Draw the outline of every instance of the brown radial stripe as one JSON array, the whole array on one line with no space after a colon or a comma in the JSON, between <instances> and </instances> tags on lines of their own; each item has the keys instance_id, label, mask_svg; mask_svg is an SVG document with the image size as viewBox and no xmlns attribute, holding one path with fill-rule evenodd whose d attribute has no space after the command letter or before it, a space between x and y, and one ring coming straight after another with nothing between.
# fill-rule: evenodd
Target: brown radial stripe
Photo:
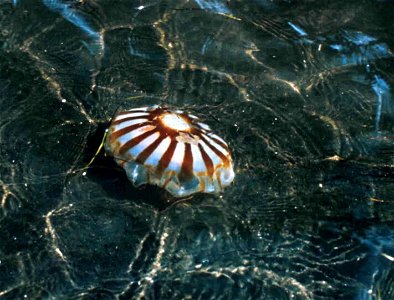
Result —
<instances>
[{"instance_id":1,"label":"brown radial stripe","mask_svg":"<svg viewBox=\"0 0 394 300\"><path fill-rule=\"evenodd\" d=\"M144 116L139 115L139 116L126 117L126 118L116 120L112 121L111 126L120 124L120 123L133 120L140 119L144 119L149 120L149 116L148 115L144 115Z\"/></svg>"},{"instance_id":2,"label":"brown radial stripe","mask_svg":"<svg viewBox=\"0 0 394 300\"><path fill-rule=\"evenodd\" d=\"M123 135L128 133L134 130L144 126L149 125L149 121L145 122L144 122L128 126L121 129L113 132L110 136L110 138L113 142L113 140L118 138Z\"/></svg>"},{"instance_id":3,"label":"brown radial stripe","mask_svg":"<svg viewBox=\"0 0 394 300\"><path fill-rule=\"evenodd\" d=\"M201 144L199 142L198 146L202 156L204 162L208 172L208 176L212 177L212 176L214 172L214 168L213 163L211 159L207 153L205 151Z\"/></svg>"},{"instance_id":4,"label":"brown radial stripe","mask_svg":"<svg viewBox=\"0 0 394 300\"><path fill-rule=\"evenodd\" d=\"M222 186L220 174L217 173L216 177L218 182L219 188L221 190L223 190L223 187Z\"/></svg>"},{"instance_id":5,"label":"brown radial stripe","mask_svg":"<svg viewBox=\"0 0 394 300\"><path fill-rule=\"evenodd\" d=\"M168 147L166 151L163 155L159 161L157 168L157 172L160 173L167 168L170 162L175 151L176 145L177 147L177 143L175 140L171 140L170 146Z\"/></svg>"},{"instance_id":6,"label":"brown radial stripe","mask_svg":"<svg viewBox=\"0 0 394 300\"><path fill-rule=\"evenodd\" d=\"M185 149L184 156L181 168L180 176L181 178L185 178L189 177L193 175L193 157L190 143L185 143Z\"/></svg>"},{"instance_id":7,"label":"brown radial stripe","mask_svg":"<svg viewBox=\"0 0 394 300\"><path fill-rule=\"evenodd\" d=\"M200 137L202 141L204 141L207 146L218 156L219 156L226 166L229 164L229 159L220 151L212 145L201 135Z\"/></svg>"},{"instance_id":8,"label":"brown radial stripe","mask_svg":"<svg viewBox=\"0 0 394 300\"><path fill-rule=\"evenodd\" d=\"M228 146L224 143L218 139L212 136L208 135L206 135L216 143L222 147L223 149L228 150Z\"/></svg>"},{"instance_id":9,"label":"brown radial stripe","mask_svg":"<svg viewBox=\"0 0 394 300\"><path fill-rule=\"evenodd\" d=\"M119 150L119 154L122 155L127 151L139 143L150 135L158 131L158 130L159 129L155 128L142 134L130 140L121 146Z\"/></svg>"},{"instance_id":10,"label":"brown radial stripe","mask_svg":"<svg viewBox=\"0 0 394 300\"><path fill-rule=\"evenodd\" d=\"M154 152L161 142L165 139L166 135L160 132L160 134L157 140L156 140L141 152L136 159L137 162L143 164L148 157Z\"/></svg>"}]
</instances>

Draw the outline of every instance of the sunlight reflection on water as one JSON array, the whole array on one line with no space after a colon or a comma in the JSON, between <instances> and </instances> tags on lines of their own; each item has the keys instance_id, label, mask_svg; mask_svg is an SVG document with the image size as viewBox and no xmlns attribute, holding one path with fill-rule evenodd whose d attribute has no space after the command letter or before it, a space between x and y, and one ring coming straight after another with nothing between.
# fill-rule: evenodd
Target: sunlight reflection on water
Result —
<instances>
[{"instance_id":1,"label":"sunlight reflection on water","mask_svg":"<svg viewBox=\"0 0 394 300\"><path fill-rule=\"evenodd\" d=\"M394 107L391 91L394 83L391 27L390 2L295 1L222 1L218 0L172 1L77 1L45 0L39 2L21 1L0 1L0 90L0 187L0 296L6 298L63 298L178 299L182 298L275 299L394 299L392 262L394 255L393 223ZM234 184L219 196L201 195L176 203L159 189L151 187L134 188L111 158L100 152L92 164L88 166L99 145L108 122L117 110L155 104L169 105L198 115L230 143L237 175Z\"/></svg>"}]
</instances>

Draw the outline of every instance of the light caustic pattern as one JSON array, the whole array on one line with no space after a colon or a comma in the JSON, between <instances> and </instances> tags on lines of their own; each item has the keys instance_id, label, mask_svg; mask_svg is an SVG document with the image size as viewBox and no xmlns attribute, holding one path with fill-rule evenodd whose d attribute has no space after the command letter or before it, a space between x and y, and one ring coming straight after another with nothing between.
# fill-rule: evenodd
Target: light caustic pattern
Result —
<instances>
[{"instance_id":1,"label":"light caustic pattern","mask_svg":"<svg viewBox=\"0 0 394 300\"><path fill-rule=\"evenodd\" d=\"M315 2L313 9L299 1L282 5L277 1L238 1L212 0L174 1L167 7L160 1L72 1L59 0L27 1L1 1L1 75L1 174L0 241L0 295L9 298L87 298L108 297L124 299L157 298L297 298L393 299L393 275L390 268L394 255L392 232L392 149L393 83L391 39L382 26L390 24L382 9L388 2L373 6L340 1ZM222 198L207 196L201 201L181 202L163 211L158 194L130 189L131 183L117 180L118 172L99 163L83 172L73 172L86 165L83 149L89 148L88 135L118 107L138 107L164 102L173 107L193 106L196 110L209 110L232 137L229 146L236 150L237 182ZM143 151L137 144L121 154L113 153L119 164L128 165L127 174L141 183L151 171L146 162L157 167L166 145L175 141L153 132L141 142L146 155L144 163L136 163ZM181 133L179 139L190 141L177 146L167 166L185 159L187 143L192 150L193 165L211 170L201 154L194 156L197 140L212 162L217 156L199 136L192 138L186 133L194 126L178 112L172 111L156 121ZM183 164L179 165L169 184L178 183ZM115 116L124 125L126 114L137 116L136 110ZM148 123L151 111L146 109L138 117ZM156 142L158 147L147 157L148 148ZM128 151L134 160L124 160ZM133 174L132 164L139 166Z\"/></svg>"},{"instance_id":2,"label":"light caustic pattern","mask_svg":"<svg viewBox=\"0 0 394 300\"><path fill-rule=\"evenodd\" d=\"M225 141L211 131L209 126L200 122L196 116L186 114L181 111L154 106L132 109L128 111L119 112L112 121L106 141L106 149L115 159L118 164L124 168L129 178L137 187L147 183L160 186L176 197L185 197L197 192L214 193L220 192L225 187L231 184L234 178L233 166L229 148Z\"/></svg>"}]
</instances>

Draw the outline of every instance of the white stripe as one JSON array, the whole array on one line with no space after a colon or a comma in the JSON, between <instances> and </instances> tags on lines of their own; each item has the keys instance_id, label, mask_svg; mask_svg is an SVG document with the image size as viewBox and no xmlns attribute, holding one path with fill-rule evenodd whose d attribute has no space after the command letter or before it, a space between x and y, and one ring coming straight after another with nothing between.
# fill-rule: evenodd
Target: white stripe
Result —
<instances>
[{"instance_id":1,"label":"white stripe","mask_svg":"<svg viewBox=\"0 0 394 300\"><path fill-rule=\"evenodd\" d=\"M197 123L202 129L209 131L211 130L209 126L207 124L203 123L199 123L201 122Z\"/></svg>"},{"instance_id":2,"label":"white stripe","mask_svg":"<svg viewBox=\"0 0 394 300\"><path fill-rule=\"evenodd\" d=\"M191 145L191 148L193 160L193 172L206 172L207 170L201 153L197 145Z\"/></svg>"},{"instance_id":3,"label":"white stripe","mask_svg":"<svg viewBox=\"0 0 394 300\"><path fill-rule=\"evenodd\" d=\"M206 145L204 141L200 141L200 143L203 148L207 154L211 159L213 163L214 167L215 167L223 162L222 161L219 156L218 156Z\"/></svg>"},{"instance_id":4,"label":"white stripe","mask_svg":"<svg viewBox=\"0 0 394 300\"><path fill-rule=\"evenodd\" d=\"M160 134L159 132L156 132L150 135L139 143L127 151L130 154L135 158L144 150L156 140L159 138Z\"/></svg>"},{"instance_id":5,"label":"white stripe","mask_svg":"<svg viewBox=\"0 0 394 300\"><path fill-rule=\"evenodd\" d=\"M171 142L171 138L169 136L162 141L161 142L154 151L147 159L145 163L146 164L151 165L155 167L157 166L160 160L168 148Z\"/></svg>"},{"instance_id":6,"label":"white stripe","mask_svg":"<svg viewBox=\"0 0 394 300\"><path fill-rule=\"evenodd\" d=\"M213 140L208 136L204 134L201 135L208 141L206 142L208 142L214 147L218 150L224 155L228 155L228 154L227 150L222 147Z\"/></svg>"},{"instance_id":7,"label":"white stripe","mask_svg":"<svg viewBox=\"0 0 394 300\"><path fill-rule=\"evenodd\" d=\"M215 134L211 133L207 133L207 134L209 137L213 137L217 139L223 143L227 146L228 146L227 144L222 138Z\"/></svg>"},{"instance_id":8,"label":"white stripe","mask_svg":"<svg viewBox=\"0 0 394 300\"><path fill-rule=\"evenodd\" d=\"M132 112L133 111L141 111L141 110L145 111L149 110L147 109L151 107L147 106L144 106L146 107L135 108L127 110L128 111Z\"/></svg>"},{"instance_id":9,"label":"white stripe","mask_svg":"<svg viewBox=\"0 0 394 300\"><path fill-rule=\"evenodd\" d=\"M177 143L177 145L172 157L172 158L167 168L168 170L172 170L178 172L180 172L184 157L185 148L185 144L183 143Z\"/></svg>"},{"instance_id":10,"label":"white stripe","mask_svg":"<svg viewBox=\"0 0 394 300\"><path fill-rule=\"evenodd\" d=\"M142 119L138 119L126 121L123 122L113 126L114 130L114 132L118 131L123 128L140 123L143 123L148 121L148 119L144 119L140 118Z\"/></svg>"},{"instance_id":11,"label":"white stripe","mask_svg":"<svg viewBox=\"0 0 394 300\"><path fill-rule=\"evenodd\" d=\"M121 115L117 115L114 120L120 120L130 117L145 117L150 115L150 113L146 112L147 113L142 113L138 112L134 113L130 112L132 113L123 114Z\"/></svg>"},{"instance_id":12,"label":"white stripe","mask_svg":"<svg viewBox=\"0 0 394 300\"><path fill-rule=\"evenodd\" d=\"M155 128L156 127L151 125L148 125L141 127L125 134L121 136L117 139L120 144L123 145L134 138L139 136L147 131L151 130Z\"/></svg>"}]
</instances>

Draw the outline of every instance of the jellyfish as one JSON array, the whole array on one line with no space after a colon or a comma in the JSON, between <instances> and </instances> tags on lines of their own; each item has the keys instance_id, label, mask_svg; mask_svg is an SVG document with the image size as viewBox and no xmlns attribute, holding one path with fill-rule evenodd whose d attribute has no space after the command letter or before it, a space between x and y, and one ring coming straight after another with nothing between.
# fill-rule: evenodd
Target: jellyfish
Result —
<instances>
[{"instance_id":1,"label":"jellyfish","mask_svg":"<svg viewBox=\"0 0 394 300\"><path fill-rule=\"evenodd\" d=\"M177 198L189 196L195 193L218 193L231 184L234 178L233 163L229 148L226 142L212 131L208 125L200 121L198 117L179 110L173 110L166 107L150 106L121 111L115 115L109 127L105 143L106 152L114 158L117 164L123 168L131 182L137 187L147 184L155 185L161 187Z\"/></svg>"}]
</instances>

